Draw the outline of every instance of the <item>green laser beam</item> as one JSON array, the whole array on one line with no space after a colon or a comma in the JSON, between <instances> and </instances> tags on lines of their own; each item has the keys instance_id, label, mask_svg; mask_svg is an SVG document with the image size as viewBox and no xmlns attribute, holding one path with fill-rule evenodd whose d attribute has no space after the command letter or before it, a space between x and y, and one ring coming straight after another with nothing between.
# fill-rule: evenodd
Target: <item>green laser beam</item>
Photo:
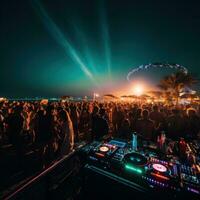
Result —
<instances>
[{"instance_id":1,"label":"green laser beam","mask_svg":"<svg viewBox=\"0 0 200 200\"><path fill-rule=\"evenodd\" d=\"M93 72L93 73L98 74L97 70L96 68L92 57L90 48L89 48L87 40L82 30L78 28L75 24L72 24L73 27L76 34L80 40L83 46L84 50L84 52L86 59L87 62L89 67L90 67Z\"/></svg>"},{"instance_id":2,"label":"green laser beam","mask_svg":"<svg viewBox=\"0 0 200 200\"><path fill-rule=\"evenodd\" d=\"M75 62L79 64L80 69L83 71L86 76L96 84L95 80L92 73L91 72L83 62L79 56L78 55L76 51L70 43L65 37L56 24L50 17L40 2L41 1L35 0L34 0L35 4L33 4L35 9L36 9L37 13L41 18L44 24L50 33L54 38L64 49L66 53L66 54L70 54L70 55Z\"/></svg>"},{"instance_id":3,"label":"green laser beam","mask_svg":"<svg viewBox=\"0 0 200 200\"><path fill-rule=\"evenodd\" d=\"M100 18L102 33L102 37L104 46L105 54L106 63L109 76L111 79L111 53L110 42L109 31L106 15L104 7L104 6L103 2L100 7L101 8L99 12L100 14Z\"/></svg>"}]
</instances>

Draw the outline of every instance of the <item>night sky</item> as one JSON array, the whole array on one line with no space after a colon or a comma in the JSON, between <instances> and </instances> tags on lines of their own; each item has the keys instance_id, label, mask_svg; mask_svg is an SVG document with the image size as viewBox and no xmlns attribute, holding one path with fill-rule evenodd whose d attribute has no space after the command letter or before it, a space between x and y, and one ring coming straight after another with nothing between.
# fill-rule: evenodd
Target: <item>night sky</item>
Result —
<instances>
[{"instance_id":1,"label":"night sky","mask_svg":"<svg viewBox=\"0 0 200 200\"><path fill-rule=\"evenodd\" d=\"M33 97L37 96L56 97L63 95L72 95L76 96L87 95L91 95L95 90L101 94L121 90L131 84L126 79L127 74L131 69L140 65L155 62L168 62L180 64L188 68L190 73L200 76L200 5L197 1L164 1L106 0L31 0L2 0L0 3L0 23L1 27L0 36L0 49L1 53L0 60L0 96L13 97ZM165 69L153 69L137 75L136 79L140 78L152 84L156 84L162 76L169 72Z\"/></svg>"}]
</instances>

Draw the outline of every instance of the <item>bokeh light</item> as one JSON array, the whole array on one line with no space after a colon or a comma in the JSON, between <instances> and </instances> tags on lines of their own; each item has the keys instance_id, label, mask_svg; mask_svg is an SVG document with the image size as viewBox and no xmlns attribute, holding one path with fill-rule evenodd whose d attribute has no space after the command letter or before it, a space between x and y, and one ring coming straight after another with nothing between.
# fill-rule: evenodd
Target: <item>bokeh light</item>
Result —
<instances>
[{"instance_id":1,"label":"bokeh light","mask_svg":"<svg viewBox=\"0 0 200 200\"><path fill-rule=\"evenodd\" d=\"M133 94L137 96L141 96L144 92L144 86L143 85L138 83L138 84L135 85L133 89Z\"/></svg>"}]
</instances>

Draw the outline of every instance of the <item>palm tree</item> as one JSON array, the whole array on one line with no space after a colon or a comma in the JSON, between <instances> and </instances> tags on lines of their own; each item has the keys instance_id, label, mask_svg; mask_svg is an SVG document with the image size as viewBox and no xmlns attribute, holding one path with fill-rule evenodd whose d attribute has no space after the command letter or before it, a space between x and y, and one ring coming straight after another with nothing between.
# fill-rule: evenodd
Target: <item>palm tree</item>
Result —
<instances>
[{"instance_id":1,"label":"palm tree","mask_svg":"<svg viewBox=\"0 0 200 200\"><path fill-rule=\"evenodd\" d=\"M176 99L176 105L178 104L181 90L186 87L190 87L192 86L198 82L198 80L191 75L192 74L181 72L177 72L177 73L169 75L165 77L161 80L159 85L157 86L161 89L166 93L168 92L171 97Z\"/></svg>"}]
</instances>

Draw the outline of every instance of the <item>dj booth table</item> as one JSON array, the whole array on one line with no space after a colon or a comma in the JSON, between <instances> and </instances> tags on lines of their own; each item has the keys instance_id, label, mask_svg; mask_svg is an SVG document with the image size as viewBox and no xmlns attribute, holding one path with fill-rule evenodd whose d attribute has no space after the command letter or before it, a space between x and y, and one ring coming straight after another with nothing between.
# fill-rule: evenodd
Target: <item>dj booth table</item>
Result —
<instances>
[{"instance_id":1,"label":"dj booth table","mask_svg":"<svg viewBox=\"0 0 200 200\"><path fill-rule=\"evenodd\" d=\"M64 199L82 200L115 199L136 199L140 200L155 199L171 199L175 200L184 199L200 199L200 176L199 172L195 171L193 167L183 163L177 162L169 159L165 156L154 153L144 145L136 150L131 149L128 141L123 142L115 139L104 141L94 141L89 144L80 144L74 151L57 161L44 171L40 173L24 183L20 184L8 193L1 195L2 199Z\"/></svg>"},{"instance_id":2,"label":"dj booth table","mask_svg":"<svg viewBox=\"0 0 200 200\"><path fill-rule=\"evenodd\" d=\"M112 140L110 141L102 141L100 142L96 141L86 146L83 150L86 156L86 162L83 173L84 181L83 188L85 199L140 199L138 200L147 199L200 199L200 176L193 169L193 168L183 163L173 162L170 160L150 155L149 150L144 149L137 151L132 150L127 145L121 145L119 140Z\"/></svg>"},{"instance_id":3,"label":"dj booth table","mask_svg":"<svg viewBox=\"0 0 200 200\"><path fill-rule=\"evenodd\" d=\"M112 173L106 171L94 166L89 165L85 165L85 173L87 178L86 179L84 185L84 194L87 200L88 199L141 199L152 199L153 195L148 190L143 187L140 186L140 185L118 176Z\"/></svg>"}]
</instances>

